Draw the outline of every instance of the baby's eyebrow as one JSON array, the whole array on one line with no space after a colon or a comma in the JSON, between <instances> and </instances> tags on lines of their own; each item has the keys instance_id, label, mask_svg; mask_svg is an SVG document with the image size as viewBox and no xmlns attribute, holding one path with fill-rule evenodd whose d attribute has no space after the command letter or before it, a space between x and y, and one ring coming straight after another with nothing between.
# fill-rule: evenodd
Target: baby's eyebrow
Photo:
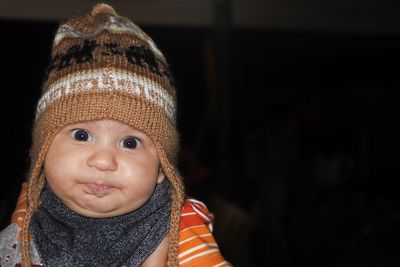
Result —
<instances>
[{"instance_id":1,"label":"baby's eyebrow","mask_svg":"<svg viewBox=\"0 0 400 267\"><path fill-rule=\"evenodd\" d=\"M141 140L145 139L146 136L147 135L137 130L133 130L135 129L131 130L129 132L129 129L126 133L126 136L132 136L140 139Z\"/></svg>"},{"instance_id":2,"label":"baby's eyebrow","mask_svg":"<svg viewBox=\"0 0 400 267\"><path fill-rule=\"evenodd\" d=\"M72 124L66 127L71 128L88 128L96 125L98 121L83 121L85 122L80 122Z\"/></svg>"},{"instance_id":3,"label":"baby's eyebrow","mask_svg":"<svg viewBox=\"0 0 400 267\"><path fill-rule=\"evenodd\" d=\"M69 125L64 128L68 130L77 129L84 129L88 128L87 126L80 124L71 124L73 125Z\"/></svg>"}]
</instances>

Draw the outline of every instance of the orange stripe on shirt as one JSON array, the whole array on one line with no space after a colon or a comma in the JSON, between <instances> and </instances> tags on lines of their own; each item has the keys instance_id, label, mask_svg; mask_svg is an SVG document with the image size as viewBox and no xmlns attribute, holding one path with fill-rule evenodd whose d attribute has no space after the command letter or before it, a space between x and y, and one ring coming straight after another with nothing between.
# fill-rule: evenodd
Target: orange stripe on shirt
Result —
<instances>
[{"instance_id":1,"label":"orange stripe on shirt","mask_svg":"<svg viewBox=\"0 0 400 267\"><path fill-rule=\"evenodd\" d=\"M17 223L19 227L20 228L21 228L23 223L23 219L24 219L27 207L27 183L25 182L22 184L21 191L17 200L17 203L16 208L11 217L11 222L13 223Z\"/></svg>"},{"instance_id":2,"label":"orange stripe on shirt","mask_svg":"<svg viewBox=\"0 0 400 267\"><path fill-rule=\"evenodd\" d=\"M198 201L189 199L185 201L182 211L181 212L188 215L181 217L180 227L178 256L179 266L190 267L227 266L232 266L227 262L226 262L220 252L217 244L211 232L212 226L213 215L209 213L209 212L205 205Z\"/></svg>"}]
</instances>

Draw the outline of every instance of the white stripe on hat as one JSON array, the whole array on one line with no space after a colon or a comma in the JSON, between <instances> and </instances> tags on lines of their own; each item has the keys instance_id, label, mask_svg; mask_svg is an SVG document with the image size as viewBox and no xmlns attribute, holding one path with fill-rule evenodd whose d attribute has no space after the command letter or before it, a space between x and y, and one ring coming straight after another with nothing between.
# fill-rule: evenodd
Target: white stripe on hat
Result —
<instances>
[{"instance_id":1,"label":"white stripe on hat","mask_svg":"<svg viewBox=\"0 0 400 267\"><path fill-rule=\"evenodd\" d=\"M97 91L107 91L109 92L116 91L128 93L142 97L164 109L169 118L175 123L175 118L176 104L172 96L157 83L139 74L118 69L112 68L105 68L92 71L81 72L69 75L52 83L45 94L43 94L38 103L36 113L36 118L38 118L48 106L61 97L72 94L78 94L82 92Z\"/></svg>"}]
</instances>

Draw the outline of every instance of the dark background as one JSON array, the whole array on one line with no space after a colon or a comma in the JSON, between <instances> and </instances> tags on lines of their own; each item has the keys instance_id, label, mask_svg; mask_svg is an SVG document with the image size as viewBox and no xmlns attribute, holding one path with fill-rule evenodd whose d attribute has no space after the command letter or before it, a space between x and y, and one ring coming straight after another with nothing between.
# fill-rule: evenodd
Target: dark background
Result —
<instances>
[{"instance_id":1,"label":"dark background","mask_svg":"<svg viewBox=\"0 0 400 267\"><path fill-rule=\"evenodd\" d=\"M398 103L400 44L400 35L395 34L323 32L302 30L231 29L225 49L220 47L214 31L210 28L142 26L166 55L175 78L178 92L178 125L182 138L182 147L180 168L185 177L188 194L202 200L216 216L215 235L225 256L236 266L398 266L400 212L398 164L399 138L397 123L400 110ZM42 77L49 58L51 44L58 22L0 20L2 101L0 106L2 115L1 160L0 216L1 228L7 225L16 200L21 182L25 179L29 163L28 157L34 108L39 96ZM222 87L220 77L224 78Z\"/></svg>"}]
</instances>

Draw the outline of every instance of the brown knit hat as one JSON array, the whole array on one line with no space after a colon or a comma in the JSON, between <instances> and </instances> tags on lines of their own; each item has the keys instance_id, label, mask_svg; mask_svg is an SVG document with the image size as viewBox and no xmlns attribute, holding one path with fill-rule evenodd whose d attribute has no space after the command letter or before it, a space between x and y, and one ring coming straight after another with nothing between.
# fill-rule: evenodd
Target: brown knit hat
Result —
<instances>
[{"instance_id":1,"label":"brown knit hat","mask_svg":"<svg viewBox=\"0 0 400 267\"><path fill-rule=\"evenodd\" d=\"M166 60L151 38L127 18L118 15L113 8L105 4L97 4L89 15L79 18L71 19L60 25L54 39L50 64L42 88L42 94L37 106L33 132L33 140L31 152L31 167L29 175L28 198L28 208L22 230L22 254L24 266L30 266L29 243L29 227L33 214L38 206L40 194L45 182L42 172L44 159L54 136L63 128L69 124L91 120L112 119L125 123L141 130L151 137L156 146L161 165L173 188L172 199L173 203L171 217L168 266L177 266L178 231L181 209L184 198L184 190L181 178L176 168L176 158L179 142L176 127L176 93Z\"/></svg>"}]
</instances>

